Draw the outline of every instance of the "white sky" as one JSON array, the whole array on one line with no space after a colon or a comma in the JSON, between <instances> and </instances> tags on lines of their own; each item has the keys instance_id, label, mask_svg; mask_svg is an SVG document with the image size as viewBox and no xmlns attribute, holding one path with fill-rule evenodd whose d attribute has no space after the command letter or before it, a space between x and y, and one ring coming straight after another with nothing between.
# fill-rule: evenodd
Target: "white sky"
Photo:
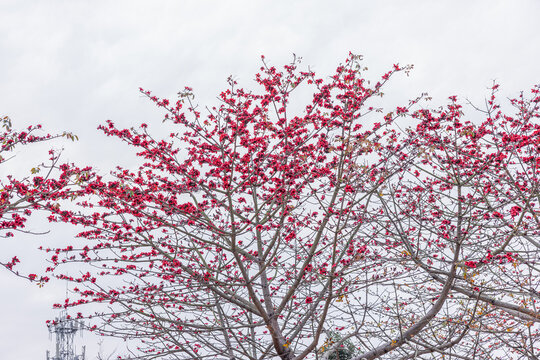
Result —
<instances>
[{"instance_id":1,"label":"white sky","mask_svg":"<svg viewBox=\"0 0 540 360\"><path fill-rule=\"evenodd\" d=\"M116 163L129 164L131 160L122 157L124 149L119 142L101 135L95 128L109 119L121 126L129 127L145 122L158 129L163 115L137 91L140 85L157 95L174 99L176 92L186 86L192 86L201 105L208 105L224 87L227 76L232 74L246 88L250 88L262 54L275 66L290 62L293 53L302 57L304 66L309 66L321 75L329 75L350 51L363 55L371 77L378 76L394 63L416 65L410 77L397 76L386 91L392 100L405 102L425 91L434 96L433 106L444 105L446 96L455 95L481 103L492 80L496 79L502 86L501 96L512 96L540 82L540 1L461 1L327 1L317 0L295 1L183 1L130 1L38 1L0 0L0 115L9 115L17 128L38 122L51 132L72 131L81 137L78 143L57 142L55 146L65 146L64 160L96 165L105 172ZM53 349L54 343L49 341L44 321L57 315L50 305L64 295L64 284L51 284L42 289L18 279L4 271L0 271L1 296L0 349L2 359L45 359L45 349ZM50 234L36 238L19 237L7 242L0 256L4 261L16 252L29 268L36 267L39 256L34 250L39 244L70 236L70 232L52 228ZM43 148L36 147L19 154L16 171L24 171L47 158ZM87 334L81 341L87 345L88 359L94 359L96 353L95 338ZM48 224L34 226L42 230L48 229ZM0 171L0 177L8 171L5 166Z\"/></svg>"}]
</instances>

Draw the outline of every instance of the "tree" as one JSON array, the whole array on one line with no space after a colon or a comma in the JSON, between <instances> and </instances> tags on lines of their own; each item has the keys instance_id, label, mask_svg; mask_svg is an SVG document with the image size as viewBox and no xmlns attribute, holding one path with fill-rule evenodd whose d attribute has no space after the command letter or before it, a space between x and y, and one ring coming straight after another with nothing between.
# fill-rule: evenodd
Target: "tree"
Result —
<instances>
[{"instance_id":1,"label":"tree","mask_svg":"<svg viewBox=\"0 0 540 360\"><path fill-rule=\"evenodd\" d=\"M46 165L42 164L31 169L31 174L46 173L42 176L34 176L32 181L28 178L18 179L10 175L0 180L0 237L7 238L13 237L15 232L33 233L25 230L25 223L32 212L46 205L51 206L56 200L67 197L66 187L69 183L69 176L65 171L58 179L52 176L57 169L58 155L52 149L49 153L50 164ZM13 129L11 120L7 115L0 119L1 128L0 133L0 164L5 166L6 162L14 157L13 152L16 147L52 140L59 137L66 137L74 141L76 136L67 132L55 135L35 135L41 129L40 125L26 127L26 131L17 131ZM47 281L49 277L43 276L38 279L36 274L23 275L13 268L21 261L16 256L5 262L0 261L0 265L17 275L33 281L37 281L41 284Z\"/></svg>"},{"instance_id":2,"label":"tree","mask_svg":"<svg viewBox=\"0 0 540 360\"><path fill-rule=\"evenodd\" d=\"M389 316L387 322L400 333L397 338L364 354L368 358L378 357L400 345L410 343L410 351L403 350L406 358L415 358L422 354L436 353L456 356L509 359L517 358L534 359L538 353L538 324L540 317L536 304L538 280L538 228L537 215L539 160L538 88L533 89L531 101L511 101L518 109L517 117L505 115L494 100L498 85L494 85L484 113L486 119L477 125L462 119L464 112L454 96L446 109L437 112L421 110L412 115L421 121L415 130L409 130L409 156L415 156L417 160L405 169L404 174L389 180L378 197L384 214L379 221L379 228L384 229L387 247L384 257L395 262L390 278L401 286L399 297L389 292L387 296ZM411 302L419 307L432 304L421 319ZM408 278L405 287L394 279L403 275ZM431 337L422 332L430 328ZM425 288L425 295L417 296Z\"/></svg>"},{"instance_id":3,"label":"tree","mask_svg":"<svg viewBox=\"0 0 540 360\"><path fill-rule=\"evenodd\" d=\"M50 219L84 226L77 242L63 249L52 249L52 272L75 283L76 297L56 306L73 307L93 303L108 305L93 316L93 329L105 335L137 339L139 358L216 359L320 359L325 358L384 359L435 358L531 359L538 355L538 231L538 152L540 129L538 122L538 88L533 89L531 100L513 101L519 113L511 117L502 112L493 93L480 124L462 120L464 114L455 96L444 110L429 110L419 106L420 97L386 114L376 106L384 85L396 73L411 69L397 65L372 85L363 77L359 56L351 55L327 81L308 71L298 71L296 60L281 71L264 63L256 77L260 91L243 91L233 79L219 97L221 104L203 117L194 104L191 88L184 89L175 104L140 90L166 112L165 119L178 129L167 139L154 139L144 123L139 129L117 129L111 121L100 129L134 147L143 163L135 170L119 168L107 179L87 169L83 173L87 182L81 185L78 209L50 207ZM301 111L290 105L291 95L301 87L313 92L312 101ZM61 273L65 263L85 267L78 276Z\"/></svg>"}]
</instances>

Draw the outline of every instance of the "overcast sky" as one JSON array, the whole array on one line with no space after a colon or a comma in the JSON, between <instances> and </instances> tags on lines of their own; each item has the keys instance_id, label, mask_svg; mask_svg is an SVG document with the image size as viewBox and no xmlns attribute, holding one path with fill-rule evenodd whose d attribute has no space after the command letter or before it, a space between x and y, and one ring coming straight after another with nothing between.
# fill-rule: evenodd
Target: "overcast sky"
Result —
<instances>
[{"instance_id":1,"label":"overcast sky","mask_svg":"<svg viewBox=\"0 0 540 360\"><path fill-rule=\"evenodd\" d=\"M371 77L380 75L395 63L415 65L410 77L398 76L386 91L393 101L405 101L427 91L433 98L433 106L443 105L446 96L457 95L481 104L493 79L501 84L501 95L512 96L540 82L540 1L470 1L325 1L319 0L289 1L182 1L114 1L40 1L0 0L0 115L9 115L17 128L40 122L50 132L73 131L81 140L72 144L62 141L47 146L64 147L64 160L94 165L105 172L117 163L130 165L131 159L122 157L124 148L119 143L100 134L95 128L109 119L121 126L130 127L145 122L156 129L160 127L162 115L156 107L138 93L139 86L151 90L157 95L172 98L185 86L193 87L199 103L204 106L212 103L225 84L225 79L232 74L244 88L251 88L263 53L272 65L281 65L291 61L293 52L303 58L303 66L309 66L321 75L329 75L350 51L363 55ZM48 339L44 321L57 315L50 305L65 295L65 284L51 284L41 289L18 279L4 271L0 271L1 292L0 353L1 359L45 359L45 349L53 349L55 344ZM36 238L18 237L6 243L0 256L3 261L16 253L28 264L39 269L35 248L40 244L71 236L70 230L51 229L49 234ZM43 147L25 148L17 157L17 171L26 171L47 157ZM88 359L95 359L97 339L87 334L77 342L87 344ZM3 177L8 170L5 166L0 172Z\"/></svg>"}]
</instances>

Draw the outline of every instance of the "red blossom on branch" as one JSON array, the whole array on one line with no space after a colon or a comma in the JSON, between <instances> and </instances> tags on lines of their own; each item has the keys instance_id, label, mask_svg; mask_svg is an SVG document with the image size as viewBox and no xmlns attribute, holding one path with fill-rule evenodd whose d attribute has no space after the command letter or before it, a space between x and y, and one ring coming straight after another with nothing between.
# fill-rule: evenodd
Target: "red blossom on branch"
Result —
<instances>
[{"instance_id":1,"label":"red blossom on branch","mask_svg":"<svg viewBox=\"0 0 540 360\"><path fill-rule=\"evenodd\" d=\"M0 237L10 238L19 233L33 233L25 229L26 220L36 211L41 209L57 207L59 199L71 198L74 194L67 188L77 182L73 180L77 168L67 167L62 168L58 165L59 155L51 150L48 164L34 165L28 177L18 179L10 175L0 178ZM3 165L14 157L13 153L16 148L23 146L29 146L34 143L49 141L61 137L65 137L74 141L78 138L70 133L65 132L61 134L53 135L48 134L42 135L37 134L41 131L41 125L29 126L23 131L18 131L13 128L10 117L5 116L0 119L0 165ZM34 281L39 277L35 274L23 275L15 267L20 261L17 257L13 257L11 261L4 262L0 259L0 264L16 275ZM38 285L48 281L48 277L40 277Z\"/></svg>"}]
</instances>

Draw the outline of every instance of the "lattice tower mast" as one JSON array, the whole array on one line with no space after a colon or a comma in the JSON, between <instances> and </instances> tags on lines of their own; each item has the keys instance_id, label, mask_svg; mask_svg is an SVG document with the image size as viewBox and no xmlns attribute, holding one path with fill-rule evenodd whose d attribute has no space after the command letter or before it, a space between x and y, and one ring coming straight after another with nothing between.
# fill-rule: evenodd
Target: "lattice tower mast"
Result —
<instances>
[{"instance_id":1,"label":"lattice tower mast","mask_svg":"<svg viewBox=\"0 0 540 360\"><path fill-rule=\"evenodd\" d=\"M52 358L49 351L47 351L47 360L85 360L85 346L82 347L82 355L75 355L74 337L77 331L82 331L84 326L84 322L69 318L65 309L55 320L52 324L48 325L50 335L51 334L55 333L56 341L56 354Z\"/></svg>"}]
</instances>

